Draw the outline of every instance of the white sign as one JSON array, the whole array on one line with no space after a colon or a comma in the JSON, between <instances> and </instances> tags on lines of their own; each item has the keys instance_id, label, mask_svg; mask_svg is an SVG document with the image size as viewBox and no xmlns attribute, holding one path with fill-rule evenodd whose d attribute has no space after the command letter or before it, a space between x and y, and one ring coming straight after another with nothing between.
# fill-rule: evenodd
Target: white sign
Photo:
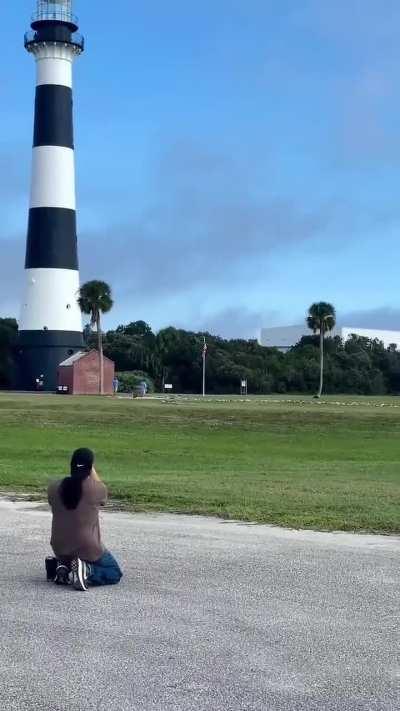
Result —
<instances>
[{"instance_id":1,"label":"white sign","mask_svg":"<svg viewBox=\"0 0 400 711\"><path fill-rule=\"evenodd\" d=\"M165 384L164 387L164 389L168 390L172 390L173 389L173 385L171 384Z\"/></svg>"},{"instance_id":2,"label":"white sign","mask_svg":"<svg viewBox=\"0 0 400 711\"><path fill-rule=\"evenodd\" d=\"M247 386L247 380L242 380L241 383L241 387L244 388Z\"/></svg>"}]
</instances>

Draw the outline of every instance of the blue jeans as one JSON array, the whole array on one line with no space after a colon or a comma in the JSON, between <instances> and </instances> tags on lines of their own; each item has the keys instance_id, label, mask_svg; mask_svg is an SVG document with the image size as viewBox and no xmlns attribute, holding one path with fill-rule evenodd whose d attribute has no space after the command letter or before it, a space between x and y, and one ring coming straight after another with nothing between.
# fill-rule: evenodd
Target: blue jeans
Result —
<instances>
[{"instance_id":1,"label":"blue jeans","mask_svg":"<svg viewBox=\"0 0 400 711\"><path fill-rule=\"evenodd\" d=\"M110 552L106 550L98 561L87 563L90 567L90 571L88 579L88 584L95 586L117 584L120 580L123 574L116 560Z\"/></svg>"}]
</instances>

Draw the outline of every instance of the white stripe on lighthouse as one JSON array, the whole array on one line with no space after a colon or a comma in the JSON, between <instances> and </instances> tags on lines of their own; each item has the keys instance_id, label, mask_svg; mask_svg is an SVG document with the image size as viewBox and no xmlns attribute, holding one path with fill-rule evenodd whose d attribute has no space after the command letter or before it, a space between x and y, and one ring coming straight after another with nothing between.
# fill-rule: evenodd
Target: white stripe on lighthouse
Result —
<instances>
[{"instance_id":1,"label":"white stripe on lighthouse","mask_svg":"<svg viewBox=\"0 0 400 711\"><path fill-rule=\"evenodd\" d=\"M67 208L72 210L76 210L74 153L72 149L59 146L38 146L33 149L30 208L43 207Z\"/></svg>"},{"instance_id":2,"label":"white stripe on lighthouse","mask_svg":"<svg viewBox=\"0 0 400 711\"><path fill-rule=\"evenodd\" d=\"M77 53L73 47L68 45L47 43L35 45L31 50L35 57L37 69L37 76L36 81L37 85L51 84L56 85L60 85L72 88L72 64Z\"/></svg>"},{"instance_id":3,"label":"white stripe on lighthouse","mask_svg":"<svg viewBox=\"0 0 400 711\"><path fill-rule=\"evenodd\" d=\"M25 284L20 319L20 331L28 330L71 331L81 332L82 328L81 313L77 301L79 286L79 271L64 269L39 269L25 269Z\"/></svg>"}]
</instances>

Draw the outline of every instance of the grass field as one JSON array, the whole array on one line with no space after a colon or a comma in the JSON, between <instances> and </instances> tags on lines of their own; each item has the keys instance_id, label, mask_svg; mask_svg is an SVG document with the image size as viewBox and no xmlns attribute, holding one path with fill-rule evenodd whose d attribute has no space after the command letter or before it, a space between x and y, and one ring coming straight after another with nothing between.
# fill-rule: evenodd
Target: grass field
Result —
<instances>
[{"instance_id":1,"label":"grass field","mask_svg":"<svg viewBox=\"0 0 400 711\"><path fill-rule=\"evenodd\" d=\"M113 499L132 509L201 513L288 526L336 530L364 530L382 532L400 532L399 510L400 498L400 398L328 398L320 402L307 398L262 397L245 400L238 398L189 398L139 400L99 398L72 398L48 395L13 395L2 393L0 397L0 490L43 495L50 477L68 474L68 457L75 447L88 446L96 450L98 469L109 486Z\"/></svg>"}]
</instances>

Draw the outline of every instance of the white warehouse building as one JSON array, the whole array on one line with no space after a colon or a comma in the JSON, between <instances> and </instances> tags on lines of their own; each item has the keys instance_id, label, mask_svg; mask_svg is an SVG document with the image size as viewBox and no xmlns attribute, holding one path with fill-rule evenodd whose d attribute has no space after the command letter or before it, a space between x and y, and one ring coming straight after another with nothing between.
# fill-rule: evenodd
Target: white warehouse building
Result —
<instances>
[{"instance_id":1,"label":"white warehouse building","mask_svg":"<svg viewBox=\"0 0 400 711\"><path fill-rule=\"evenodd\" d=\"M267 347L275 347L282 351L287 351L299 342L303 336L308 336L312 335L312 331L305 325L300 325L279 327L265 328L261 329L260 344ZM351 337L352 334L370 339L377 339L382 342L386 348L395 343L400 351L400 331L358 328L343 326L337 326L327 335L332 336L340 336L344 341Z\"/></svg>"}]
</instances>

